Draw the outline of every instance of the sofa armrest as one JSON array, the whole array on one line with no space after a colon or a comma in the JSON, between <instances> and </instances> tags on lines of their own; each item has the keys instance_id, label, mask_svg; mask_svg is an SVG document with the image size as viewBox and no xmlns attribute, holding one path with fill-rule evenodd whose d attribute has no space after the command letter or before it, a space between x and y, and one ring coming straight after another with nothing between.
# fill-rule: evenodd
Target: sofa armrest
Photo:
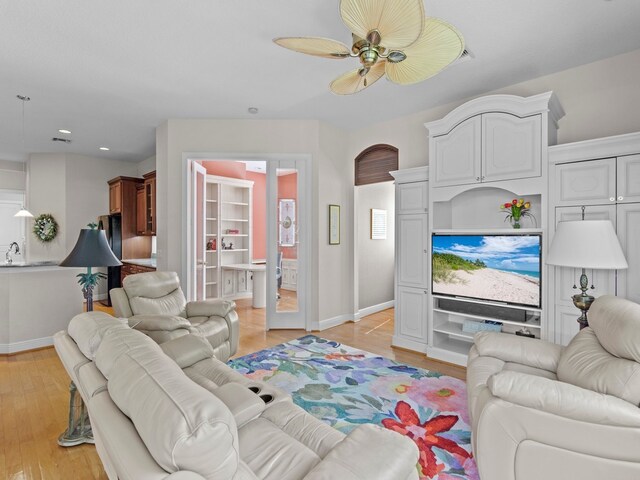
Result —
<instances>
[{"instance_id":1,"label":"sofa armrest","mask_svg":"<svg viewBox=\"0 0 640 480\"><path fill-rule=\"evenodd\" d=\"M128 319L129 326L134 329L144 331L173 331L179 329L189 330L191 326L190 322L186 319L182 317L169 315L149 314L137 315L133 316Z\"/></svg>"},{"instance_id":2,"label":"sofa armrest","mask_svg":"<svg viewBox=\"0 0 640 480\"><path fill-rule=\"evenodd\" d=\"M182 369L192 366L202 360L210 358L214 356L214 351L210 343L204 338L196 335L188 334L168 341L161 344L160 347L164 353L174 360L178 365Z\"/></svg>"},{"instance_id":3,"label":"sofa armrest","mask_svg":"<svg viewBox=\"0 0 640 480\"><path fill-rule=\"evenodd\" d=\"M238 428L240 428L248 422L260 416L265 409L266 405L264 401L256 394L250 390L247 386L237 383L230 382L212 391L212 393L222 401L229 409L234 417Z\"/></svg>"},{"instance_id":4,"label":"sofa armrest","mask_svg":"<svg viewBox=\"0 0 640 480\"><path fill-rule=\"evenodd\" d=\"M226 317L230 311L235 310L236 306L235 302L221 299L211 299L213 300L196 301L188 302L186 306L186 312L187 318L192 317L208 317L213 316Z\"/></svg>"},{"instance_id":5,"label":"sofa armrest","mask_svg":"<svg viewBox=\"0 0 640 480\"><path fill-rule=\"evenodd\" d=\"M390 430L370 424L360 426L354 430L341 442L327 454L323 460L319 463L305 476L303 480L403 480L409 478L418 478L416 468L419 452L414 442L408 438Z\"/></svg>"},{"instance_id":6,"label":"sofa armrest","mask_svg":"<svg viewBox=\"0 0 640 480\"><path fill-rule=\"evenodd\" d=\"M474 343L480 356L488 356L496 358L506 362L511 362L549 371L556 372L563 346L541 340L501 333L484 331L474 334Z\"/></svg>"},{"instance_id":7,"label":"sofa armrest","mask_svg":"<svg viewBox=\"0 0 640 480\"><path fill-rule=\"evenodd\" d=\"M487 385L493 395L511 403L531 408L578 421L603 425L633 427L640 427L640 408L626 401L610 395L599 393L570 384L537 376L511 371L504 371L490 377Z\"/></svg>"}]
</instances>

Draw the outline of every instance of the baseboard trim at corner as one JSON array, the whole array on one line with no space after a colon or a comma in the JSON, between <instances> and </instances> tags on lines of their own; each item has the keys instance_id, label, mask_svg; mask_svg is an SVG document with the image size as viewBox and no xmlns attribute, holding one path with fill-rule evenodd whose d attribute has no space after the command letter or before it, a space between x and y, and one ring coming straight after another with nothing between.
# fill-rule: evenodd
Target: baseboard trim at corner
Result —
<instances>
[{"instance_id":1,"label":"baseboard trim at corner","mask_svg":"<svg viewBox=\"0 0 640 480\"><path fill-rule=\"evenodd\" d=\"M7 355L5 354L10 354L47 347L53 345L52 337L45 337L41 338L6 344L0 344L0 354Z\"/></svg>"},{"instance_id":2,"label":"baseboard trim at corner","mask_svg":"<svg viewBox=\"0 0 640 480\"><path fill-rule=\"evenodd\" d=\"M349 314L344 314L337 316L327 319L321 320L319 322L319 332L354 320L353 315Z\"/></svg>"},{"instance_id":3,"label":"baseboard trim at corner","mask_svg":"<svg viewBox=\"0 0 640 480\"><path fill-rule=\"evenodd\" d=\"M395 300L385 302L361 309L355 314L355 319L358 320L369 315L395 307Z\"/></svg>"}]
</instances>

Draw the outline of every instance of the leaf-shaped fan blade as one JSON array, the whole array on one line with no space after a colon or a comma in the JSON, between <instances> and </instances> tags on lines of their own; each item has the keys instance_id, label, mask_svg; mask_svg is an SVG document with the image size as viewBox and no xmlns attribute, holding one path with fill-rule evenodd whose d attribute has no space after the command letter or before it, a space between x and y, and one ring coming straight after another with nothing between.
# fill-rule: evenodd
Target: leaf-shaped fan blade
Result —
<instances>
[{"instance_id":1,"label":"leaf-shaped fan blade","mask_svg":"<svg viewBox=\"0 0 640 480\"><path fill-rule=\"evenodd\" d=\"M285 48L306 54L328 58L342 58L349 57L350 49L342 43L334 40L318 37L288 37L284 38L276 38L272 41Z\"/></svg>"},{"instance_id":2,"label":"leaf-shaped fan blade","mask_svg":"<svg viewBox=\"0 0 640 480\"><path fill-rule=\"evenodd\" d=\"M423 0L340 0L340 12L344 23L354 34L361 38L366 39L370 31L377 30L381 37L381 44L388 49L401 49L410 45L418 39L423 29L425 16Z\"/></svg>"},{"instance_id":3,"label":"leaf-shaped fan blade","mask_svg":"<svg viewBox=\"0 0 640 480\"><path fill-rule=\"evenodd\" d=\"M385 72L385 61L379 60L376 64L375 63L364 77L360 75L361 68L355 70L347 73L337 78L330 84L330 88L333 93L340 95L347 95L356 93L370 86L382 77Z\"/></svg>"},{"instance_id":4,"label":"leaf-shaped fan blade","mask_svg":"<svg viewBox=\"0 0 640 480\"><path fill-rule=\"evenodd\" d=\"M413 84L424 80L438 73L447 66L460 57L464 49L464 40L462 36L454 27L443 21L435 18L426 17L424 32L416 42L403 50L407 57L404 61L397 63L386 62L386 73L389 79L395 83L402 84Z\"/></svg>"}]
</instances>

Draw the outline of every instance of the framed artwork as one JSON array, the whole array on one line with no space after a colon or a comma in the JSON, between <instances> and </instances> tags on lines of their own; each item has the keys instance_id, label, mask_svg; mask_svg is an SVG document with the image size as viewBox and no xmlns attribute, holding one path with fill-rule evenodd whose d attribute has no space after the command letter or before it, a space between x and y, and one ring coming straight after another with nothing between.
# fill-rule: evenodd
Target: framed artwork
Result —
<instances>
[{"instance_id":1,"label":"framed artwork","mask_svg":"<svg viewBox=\"0 0 640 480\"><path fill-rule=\"evenodd\" d=\"M329 245L340 245L340 205L329 205Z\"/></svg>"},{"instance_id":2,"label":"framed artwork","mask_svg":"<svg viewBox=\"0 0 640 480\"><path fill-rule=\"evenodd\" d=\"M373 240L383 240L387 238L387 211L380 209L370 209L370 238Z\"/></svg>"},{"instance_id":3,"label":"framed artwork","mask_svg":"<svg viewBox=\"0 0 640 480\"><path fill-rule=\"evenodd\" d=\"M279 245L285 247L291 247L295 246L295 199L279 199Z\"/></svg>"}]
</instances>

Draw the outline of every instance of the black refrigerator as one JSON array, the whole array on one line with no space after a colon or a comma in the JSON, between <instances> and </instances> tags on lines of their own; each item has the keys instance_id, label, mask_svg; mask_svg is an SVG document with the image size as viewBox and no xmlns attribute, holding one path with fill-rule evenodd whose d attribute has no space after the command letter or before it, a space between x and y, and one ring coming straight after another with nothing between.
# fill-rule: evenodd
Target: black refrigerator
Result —
<instances>
[{"instance_id":1,"label":"black refrigerator","mask_svg":"<svg viewBox=\"0 0 640 480\"><path fill-rule=\"evenodd\" d=\"M122 222L121 215L103 215L98 218L98 228L104 230L110 247L113 252L118 259L122 261ZM107 272L107 291L110 292L112 288L117 288L121 287L121 266L108 267ZM109 292L106 300L100 302L107 306L112 306Z\"/></svg>"}]
</instances>

